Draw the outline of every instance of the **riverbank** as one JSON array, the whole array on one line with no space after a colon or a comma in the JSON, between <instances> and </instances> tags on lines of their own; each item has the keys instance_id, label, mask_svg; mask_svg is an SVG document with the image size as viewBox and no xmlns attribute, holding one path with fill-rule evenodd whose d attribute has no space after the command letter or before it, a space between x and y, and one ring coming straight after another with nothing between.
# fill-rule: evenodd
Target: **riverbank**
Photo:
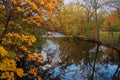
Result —
<instances>
[{"instance_id":1,"label":"riverbank","mask_svg":"<svg viewBox=\"0 0 120 80\"><path fill-rule=\"evenodd\" d=\"M73 36L81 40L84 40L90 42L98 43L98 44L106 46L111 47L115 49L120 51L120 44L114 43L103 41L97 41L96 39L92 38L87 39L83 36L79 35L75 36Z\"/></svg>"},{"instance_id":2,"label":"riverbank","mask_svg":"<svg viewBox=\"0 0 120 80\"><path fill-rule=\"evenodd\" d=\"M119 38L119 32L115 33L117 32L112 33L110 32L100 32L100 41L98 41L94 38L87 38L83 35L70 36L66 36L65 34L57 32L48 32L44 35L42 36L45 37L71 37L75 38L73 37L80 39L80 40L84 40L90 42L98 43L98 44L106 46L111 47L115 49L120 51L120 44L118 44L119 40L118 36ZM116 39L116 37L117 37L117 38ZM115 39L114 40L114 38L115 38Z\"/></svg>"}]
</instances>

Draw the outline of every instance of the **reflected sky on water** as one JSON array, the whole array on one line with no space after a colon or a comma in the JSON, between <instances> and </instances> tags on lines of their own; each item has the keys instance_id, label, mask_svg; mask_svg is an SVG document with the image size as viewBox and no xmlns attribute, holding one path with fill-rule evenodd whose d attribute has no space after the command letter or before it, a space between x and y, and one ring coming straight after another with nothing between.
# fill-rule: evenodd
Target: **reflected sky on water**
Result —
<instances>
[{"instance_id":1,"label":"reflected sky on water","mask_svg":"<svg viewBox=\"0 0 120 80\"><path fill-rule=\"evenodd\" d=\"M44 58L45 65L43 67L44 70L46 70L46 72L43 77L43 80L94 80L112 80L113 75L118 67L119 57L117 51L114 50L114 49L104 46L99 46L98 51L97 48L97 44L84 41L81 40L77 38L61 37L55 37L53 38L46 38L46 42L43 46L43 50L42 51ZM116 77L118 77L118 74L116 74ZM93 78L90 77L93 75Z\"/></svg>"}]
</instances>

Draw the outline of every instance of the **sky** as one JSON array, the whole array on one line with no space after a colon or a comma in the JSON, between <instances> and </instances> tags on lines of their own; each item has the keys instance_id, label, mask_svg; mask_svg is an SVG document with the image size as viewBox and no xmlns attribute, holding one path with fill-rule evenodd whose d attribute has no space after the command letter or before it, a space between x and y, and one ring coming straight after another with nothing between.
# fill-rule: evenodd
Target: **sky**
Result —
<instances>
[{"instance_id":1,"label":"sky","mask_svg":"<svg viewBox=\"0 0 120 80\"><path fill-rule=\"evenodd\" d=\"M67 4L72 1L75 1L73 0L64 0L64 3Z\"/></svg>"},{"instance_id":2,"label":"sky","mask_svg":"<svg viewBox=\"0 0 120 80\"><path fill-rule=\"evenodd\" d=\"M64 4L69 4L69 2L77 1L78 0L64 0ZM80 0L79 1L83 1L81 0Z\"/></svg>"},{"instance_id":3,"label":"sky","mask_svg":"<svg viewBox=\"0 0 120 80\"><path fill-rule=\"evenodd\" d=\"M64 0L64 4L68 4L73 1L77 1L75 0ZM114 8L107 6L105 7L104 7L107 11L114 10ZM79 1L80 1L81 0L79 0Z\"/></svg>"}]
</instances>

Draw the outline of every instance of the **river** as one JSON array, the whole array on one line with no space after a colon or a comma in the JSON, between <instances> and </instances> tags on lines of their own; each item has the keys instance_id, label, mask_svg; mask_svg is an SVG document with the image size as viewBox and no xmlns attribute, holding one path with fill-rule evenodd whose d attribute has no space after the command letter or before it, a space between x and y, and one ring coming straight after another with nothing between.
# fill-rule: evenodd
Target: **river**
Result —
<instances>
[{"instance_id":1,"label":"river","mask_svg":"<svg viewBox=\"0 0 120 80\"><path fill-rule=\"evenodd\" d=\"M120 70L118 65L120 56L117 54L120 54L118 51L106 46L95 44L97 43L88 42L81 40L78 38L68 37L64 37L66 36L59 33L54 33L49 35L48 36L48 37L44 35L45 42L42 46L42 51L43 61L44 65L42 66L43 72L41 75L43 79L44 80L112 80L112 79L116 80L120 80Z\"/></svg>"}]
</instances>

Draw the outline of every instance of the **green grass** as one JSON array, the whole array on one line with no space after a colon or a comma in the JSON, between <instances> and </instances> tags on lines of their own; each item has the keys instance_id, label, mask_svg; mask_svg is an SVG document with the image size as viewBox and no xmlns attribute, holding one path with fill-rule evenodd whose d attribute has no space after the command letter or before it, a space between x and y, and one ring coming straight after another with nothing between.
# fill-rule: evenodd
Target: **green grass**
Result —
<instances>
[{"instance_id":1,"label":"green grass","mask_svg":"<svg viewBox=\"0 0 120 80\"><path fill-rule=\"evenodd\" d=\"M120 37L119 39L120 35L120 32L106 32L100 31L100 40L103 41L113 43L120 43Z\"/></svg>"}]
</instances>

